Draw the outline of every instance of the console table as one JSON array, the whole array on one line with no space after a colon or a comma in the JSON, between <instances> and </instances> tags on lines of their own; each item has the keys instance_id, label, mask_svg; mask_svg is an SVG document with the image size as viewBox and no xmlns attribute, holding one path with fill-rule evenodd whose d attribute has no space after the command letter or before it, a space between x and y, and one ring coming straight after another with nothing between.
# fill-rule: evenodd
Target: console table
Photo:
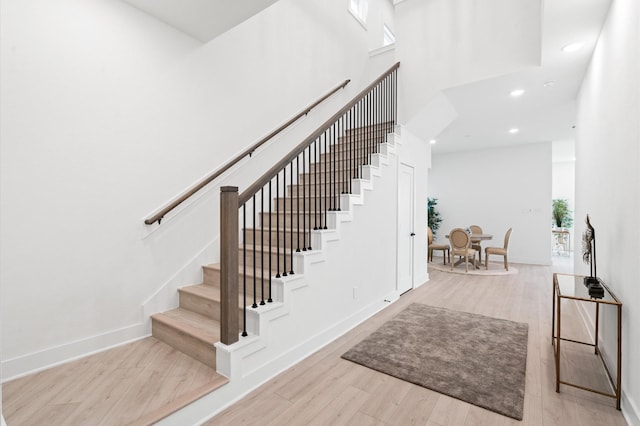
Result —
<instances>
[{"instance_id":1,"label":"console table","mask_svg":"<svg viewBox=\"0 0 640 426\"><path fill-rule=\"evenodd\" d=\"M621 349L622 343L621 324L622 304L605 284L603 286L605 291L603 298L589 298L588 290L583 282L584 276L554 273L553 278L552 337L552 343L554 350L556 373L556 392L560 392L560 384L567 385L616 399L616 408L620 411L621 385ZM606 392L582 386L562 380L560 373L560 359L561 341L567 341L594 347L595 354L599 356L604 366L615 393ZM591 303L595 305L594 343L585 342L562 338L561 319L561 299L570 299L578 302ZM599 349L598 333L600 305L613 305L617 313L617 337L616 376L614 381L608 366Z\"/></svg>"}]
</instances>

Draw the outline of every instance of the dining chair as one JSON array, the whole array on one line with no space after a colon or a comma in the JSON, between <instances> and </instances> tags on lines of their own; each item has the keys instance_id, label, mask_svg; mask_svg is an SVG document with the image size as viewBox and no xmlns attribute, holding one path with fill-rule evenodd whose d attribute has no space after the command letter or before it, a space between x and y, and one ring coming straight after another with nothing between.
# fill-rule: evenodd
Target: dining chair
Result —
<instances>
[{"instance_id":1,"label":"dining chair","mask_svg":"<svg viewBox=\"0 0 640 426\"><path fill-rule=\"evenodd\" d=\"M428 227L428 261L433 261L433 250L443 250L443 264L446 264L447 256L450 263L450 256L449 245L443 244L439 244L433 243L433 233L430 227Z\"/></svg>"},{"instance_id":2,"label":"dining chair","mask_svg":"<svg viewBox=\"0 0 640 426\"><path fill-rule=\"evenodd\" d=\"M469 257L471 257L473 261L473 268L476 269L475 253L476 251L470 247L471 240L469 235L463 228L455 228L449 233L450 249L450 256L464 256L466 271L468 273ZM453 270L454 263L450 261L451 265L451 270Z\"/></svg>"},{"instance_id":3,"label":"dining chair","mask_svg":"<svg viewBox=\"0 0 640 426\"><path fill-rule=\"evenodd\" d=\"M510 238L512 232L512 228L509 228L505 235L504 242L504 247L485 247L485 269L489 269L488 268L489 255L499 255L504 257L504 266L507 271L509 270L508 265L508 246Z\"/></svg>"},{"instance_id":4,"label":"dining chair","mask_svg":"<svg viewBox=\"0 0 640 426\"><path fill-rule=\"evenodd\" d=\"M481 265L482 263L482 249L481 242L480 240L476 241L472 240L471 244L471 248L472 248L478 251L478 259ZM483 231L481 227L476 225L472 225L468 227L470 228L471 234L483 234Z\"/></svg>"}]
</instances>

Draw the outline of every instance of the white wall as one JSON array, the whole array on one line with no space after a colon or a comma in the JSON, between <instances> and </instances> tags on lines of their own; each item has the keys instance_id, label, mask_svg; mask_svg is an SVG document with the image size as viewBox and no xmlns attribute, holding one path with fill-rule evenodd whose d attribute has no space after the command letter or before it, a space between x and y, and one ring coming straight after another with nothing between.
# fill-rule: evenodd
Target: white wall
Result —
<instances>
[{"instance_id":1,"label":"white wall","mask_svg":"<svg viewBox=\"0 0 640 426\"><path fill-rule=\"evenodd\" d=\"M507 228L513 227L509 248L509 262L549 265L550 261L550 251L551 233L550 228L551 206L551 143L539 143L502 148L441 154L434 153L429 179L429 196L439 199L437 207L443 219L438 240L445 242L444 236L453 228L480 225L484 232L494 236L492 241L484 242L483 246L502 246Z\"/></svg>"},{"instance_id":2,"label":"white wall","mask_svg":"<svg viewBox=\"0 0 640 426\"><path fill-rule=\"evenodd\" d=\"M176 287L199 282L201 264L217 260L218 186L161 226L143 226L142 220L178 194L286 120L347 77L353 79L348 88L299 123L251 160L246 160L244 170L218 183L243 186L339 107L390 64L376 58L377 70L369 67L367 36L347 12L346 1L283 0L205 45L121 2L113 0L47 2L43 0L27 0L18 2L2 2L1 137L1 252L3 372L6 378L146 334L149 330L147 313L177 301Z\"/></svg>"},{"instance_id":3,"label":"white wall","mask_svg":"<svg viewBox=\"0 0 640 426\"><path fill-rule=\"evenodd\" d=\"M378 49L383 46L383 26L386 24L395 35L394 5L388 0L369 0L369 9L366 26L368 35L368 43L370 51Z\"/></svg>"},{"instance_id":4,"label":"white wall","mask_svg":"<svg viewBox=\"0 0 640 426\"><path fill-rule=\"evenodd\" d=\"M576 235L584 233L584 217L589 214L596 233L597 255L597 272L623 303L622 408L629 425L640 425L640 366L637 361L640 357L640 334L637 329L640 319L640 291L637 266L640 249L640 229L638 222L640 207L640 173L638 167L640 163L640 56L640 3L635 0L614 0L578 96L578 107L576 137ZM615 359L615 321L609 312L602 316L607 341L606 356L610 361ZM587 268L577 256L574 265L576 273L589 273Z\"/></svg>"}]
</instances>

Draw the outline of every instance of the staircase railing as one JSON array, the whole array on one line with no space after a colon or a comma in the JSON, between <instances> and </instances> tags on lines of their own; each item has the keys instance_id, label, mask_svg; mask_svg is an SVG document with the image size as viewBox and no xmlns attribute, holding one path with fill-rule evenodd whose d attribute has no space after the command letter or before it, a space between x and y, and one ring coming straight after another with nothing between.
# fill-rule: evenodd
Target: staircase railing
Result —
<instances>
[{"instance_id":1,"label":"staircase railing","mask_svg":"<svg viewBox=\"0 0 640 426\"><path fill-rule=\"evenodd\" d=\"M371 163L372 155L377 153L387 134L396 123L397 107L397 70L400 63L396 63L311 134L280 161L239 195L237 187L227 186L221 188L221 238L220 243L221 265L221 343L234 344L240 335L247 336L247 306L254 308L272 302L272 279L295 274L293 253L312 250L311 230L327 229L328 225L326 211L341 211L341 194L350 194L352 190L352 179L362 178L362 167ZM242 325L238 312L240 289L242 293L241 313Z\"/></svg>"},{"instance_id":2,"label":"staircase railing","mask_svg":"<svg viewBox=\"0 0 640 426\"><path fill-rule=\"evenodd\" d=\"M160 224L165 215L216 179L247 156L251 156L258 148L301 118L306 115L317 106L335 93L349 84L350 80L347 79L310 105L301 111L289 120L254 144L229 161L217 170L210 174L181 194L172 202L150 217L144 220L145 224L150 225L156 222Z\"/></svg>"}]
</instances>

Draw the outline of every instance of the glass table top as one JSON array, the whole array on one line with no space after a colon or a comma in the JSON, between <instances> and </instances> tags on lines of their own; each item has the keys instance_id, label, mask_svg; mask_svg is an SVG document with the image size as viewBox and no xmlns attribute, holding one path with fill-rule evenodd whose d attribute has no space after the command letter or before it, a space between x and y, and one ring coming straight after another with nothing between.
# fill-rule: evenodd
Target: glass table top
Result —
<instances>
[{"instance_id":1,"label":"glass table top","mask_svg":"<svg viewBox=\"0 0 640 426\"><path fill-rule=\"evenodd\" d=\"M556 280L558 288L558 292L561 297L568 297L580 299L588 301L613 304L618 304L620 303L615 296L601 280L600 283L603 288L603 293L599 294L595 292L590 293L589 289L585 284L585 277L583 276L554 273L554 279Z\"/></svg>"}]
</instances>

